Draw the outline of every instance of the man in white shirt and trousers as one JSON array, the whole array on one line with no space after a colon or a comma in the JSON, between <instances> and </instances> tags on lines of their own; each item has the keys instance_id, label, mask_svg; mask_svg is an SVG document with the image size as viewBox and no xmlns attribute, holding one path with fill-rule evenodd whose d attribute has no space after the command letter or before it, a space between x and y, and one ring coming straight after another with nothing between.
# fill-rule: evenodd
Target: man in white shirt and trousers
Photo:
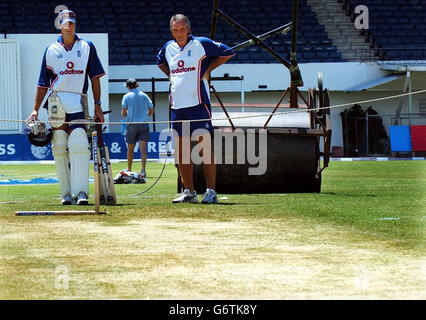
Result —
<instances>
[{"instance_id":1,"label":"man in white shirt and trousers","mask_svg":"<svg viewBox=\"0 0 426 320\"><path fill-rule=\"evenodd\" d=\"M77 23L75 12L68 10L62 10L57 17L61 30L61 34L56 41L48 46L44 53L33 109L26 123L37 120L40 107L48 88L52 91L48 100L48 108L49 124L53 127L52 150L55 162L63 205L75 204L80 205L87 205L89 194L89 175L90 151L86 128L86 124L81 123L85 121L88 115L87 96L88 83L90 79L95 105L95 119L104 123L104 118L100 98L101 94L100 79L105 73L100 61L93 43L80 38L75 32ZM73 124L72 121L79 122L79 124Z\"/></svg>"}]
</instances>

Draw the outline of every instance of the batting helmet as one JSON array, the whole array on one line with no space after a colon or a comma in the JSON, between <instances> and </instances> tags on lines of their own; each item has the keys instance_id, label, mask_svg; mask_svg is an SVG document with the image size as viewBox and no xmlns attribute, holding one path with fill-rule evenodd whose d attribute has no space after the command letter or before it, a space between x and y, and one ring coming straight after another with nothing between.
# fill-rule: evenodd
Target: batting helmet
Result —
<instances>
[{"instance_id":1,"label":"batting helmet","mask_svg":"<svg viewBox=\"0 0 426 320\"><path fill-rule=\"evenodd\" d=\"M33 145L41 147L46 146L52 139L53 135L53 131L51 128L47 128L44 122L30 122L28 125L29 129L26 129L28 138L30 143Z\"/></svg>"}]
</instances>

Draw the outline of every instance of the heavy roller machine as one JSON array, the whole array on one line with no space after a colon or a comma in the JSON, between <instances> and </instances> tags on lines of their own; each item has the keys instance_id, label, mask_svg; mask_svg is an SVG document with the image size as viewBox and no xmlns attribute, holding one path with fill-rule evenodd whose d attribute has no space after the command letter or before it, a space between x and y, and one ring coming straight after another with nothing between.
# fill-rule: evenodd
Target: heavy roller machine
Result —
<instances>
[{"instance_id":1,"label":"heavy roller machine","mask_svg":"<svg viewBox=\"0 0 426 320\"><path fill-rule=\"evenodd\" d=\"M236 51L250 45L257 45L268 52L290 71L291 84L284 92L271 112L242 112L228 113L226 107L244 107L249 105L224 104L213 86L210 85L211 93L215 95L218 103L212 106L220 107L223 111L211 113L215 132L212 136L212 144L216 144L214 148L215 157L223 160L216 167L216 191L221 194L282 193L307 193L320 192L322 171L328 166L330 155L331 130L329 106L330 102L328 90L323 88L322 73L318 73L318 87L309 89L306 98L297 88L304 85L296 58L298 11L298 0L293 0L293 20L289 23L264 34L256 36L219 9L219 0L214 0L210 38L215 39L217 19L222 19L248 38L248 40L233 47ZM263 41L271 36L280 33L285 33L292 30L292 45L289 63ZM202 165L194 165L194 188L200 194L206 190ZM259 163L248 162L250 153ZM182 183L178 176L178 192L182 192ZM282 100L289 94L289 104L282 104ZM251 104L250 107L264 107L269 105ZM232 151L229 150L229 141L233 141ZM256 143L249 145L249 138ZM217 144L219 140L227 143ZM241 161L244 155L246 161ZM276 112L280 106L280 112Z\"/></svg>"}]
</instances>

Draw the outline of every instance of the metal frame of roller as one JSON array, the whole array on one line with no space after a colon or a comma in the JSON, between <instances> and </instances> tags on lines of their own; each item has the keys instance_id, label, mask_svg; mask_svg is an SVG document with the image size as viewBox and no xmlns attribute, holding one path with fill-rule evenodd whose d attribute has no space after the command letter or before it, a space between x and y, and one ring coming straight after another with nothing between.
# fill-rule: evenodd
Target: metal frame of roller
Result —
<instances>
[{"instance_id":1,"label":"metal frame of roller","mask_svg":"<svg viewBox=\"0 0 426 320\"><path fill-rule=\"evenodd\" d=\"M330 102L328 90L323 88L322 72L318 74L318 88L309 89L306 99L297 88L304 85L296 59L298 0L293 0L293 21L264 34L257 36L253 34L224 13L219 8L219 0L214 0L210 38L215 39L217 18L221 18L250 39L233 47L235 51L250 45L255 44L267 51L289 70L291 79L290 87L286 89L270 115L264 124L256 128L256 132L262 129L267 129L267 169L263 175L248 175L248 169L253 166L246 164L216 164L216 192L228 194L245 193L288 193L321 192L321 173L328 165L330 154L331 131L330 116L330 110L324 107L330 106ZM287 111L293 112L298 109L306 110L309 114L309 126L304 128L273 126L271 120L287 94L291 95ZM292 30L292 45L290 63L284 59L264 42L267 38L278 33L286 33ZM246 131L254 127L235 126L214 87L210 85L212 91L229 122L229 126L214 126L225 134L231 134L237 128ZM198 194L206 190L202 165L194 165L194 187ZM182 184L178 177L178 192L182 191ZM234 154L237 149L237 143L234 138ZM323 144L322 153L320 149L321 136ZM298 104L298 97L302 100L303 104ZM223 146L221 151L223 156L225 151ZM324 158L321 166L320 156ZM220 151L215 149L215 153Z\"/></svg>"}]
</instances>

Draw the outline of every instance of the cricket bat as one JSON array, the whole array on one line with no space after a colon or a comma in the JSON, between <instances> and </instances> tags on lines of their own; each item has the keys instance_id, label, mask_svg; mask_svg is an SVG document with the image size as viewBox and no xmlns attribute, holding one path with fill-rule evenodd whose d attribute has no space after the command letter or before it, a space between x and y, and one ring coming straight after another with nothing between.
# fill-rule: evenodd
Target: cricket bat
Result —
<instances>
[{"instance_id":1,"label":"cricket bat","mask_svg":"<svg viewBox=\"0 0 426 320\"><path fill-rule=\"evenodd\" d=\"M94 196L95 208L95 212L99 212L100 199L100 195L101 189L100 191L99 172L99 168L98 151L97 132L93 130L92 135L92 151L94 170Z\"/></svg>"},{"instance_id":2,"label":"cricket bat","mask_svg":"<svg viewBox=\"0 0 426 320\"><path fill-rule=\"evenodd\" d=\"M92 215L107 214L107 212L103 212L97 211L99 212L89 210L87 211L76 211L70 210L72 211L16 211L15 214L17 216L39 216L66 215Z\"/></svg>"},{"instance_id":3,"label":"cricket bat","mask_svg":"<svg viewBox=\"0 0 426 320\"><path fill-rule=\"evenodd\" d=\"M99 165L98 169L99 175L99 191L102 191L99 195L99 201L109 205L113 205L116 204L116 197L115 190L113 182L108 149L105 145L103 141L102 130L102 126L100 123L96 125L97 141Z\"/></svg>"},{"instance_id":4,"label":"cricket bat","mask_svg":"<svg viewBox=\"0 0 426 320\"><path fill-rule=\"evenodd\" d=\"M116 204L116 196L114 184L114 180L113 179L111 166L109 154L109 150L107 146L105 146L105 150L107 162L108 174L109 185L111 186L110 191L112 197L114 202L113 204Z\"/></svg>"}]
</instances>

